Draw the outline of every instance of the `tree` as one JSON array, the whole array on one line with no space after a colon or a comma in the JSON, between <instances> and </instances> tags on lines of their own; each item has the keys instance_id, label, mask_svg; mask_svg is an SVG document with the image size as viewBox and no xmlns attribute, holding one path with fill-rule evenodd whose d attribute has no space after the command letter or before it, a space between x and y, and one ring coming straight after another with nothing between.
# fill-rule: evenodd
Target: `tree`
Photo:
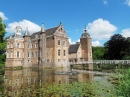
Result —
<instances>
[{"instance_id":1,"label":"tree","mask_svg":"<svg viewBox=\"0 0 130 97\"><path fill-rule=\"evenodd\" d=\"M98 46L96 47L92 47L93 57L94 60L99 60L104 59L103 56L104 58L104 54L105 50L103 46Z\"/></svg>"},{"instance_id":2,"label":"tree","mask_svg":"<svg viewBox=\"0 0 130 97\"><path fill-rule=\"evenodd\" d=\"M105 54L104 55L105 59L110 59L114 60L112 59L119 60L123 59L124 56L125 58L125 56L130 54L129 51L130 53L129 49L130 51L129 47L130 49L129 45L130 47L130 39L128 38L126 38L119 34L114 34L116 35L111 36L110 40L105 43L104 46L106 50ZM127 57L128 59L128 56Z\"/></svg>"},{"instance_id":3,"label":"tree","mask_svg":"<svg viewBox=\"0 0 130 97\"><path fill-rule=\"evenodd\" d=\"M2 18L0 18L0 63L5 61L5 54L6 48L5 50L6 46L6 42L4 38L6 32L5 29L6 27L4 23L3 25Z\"/></svg>"}]
</instances>

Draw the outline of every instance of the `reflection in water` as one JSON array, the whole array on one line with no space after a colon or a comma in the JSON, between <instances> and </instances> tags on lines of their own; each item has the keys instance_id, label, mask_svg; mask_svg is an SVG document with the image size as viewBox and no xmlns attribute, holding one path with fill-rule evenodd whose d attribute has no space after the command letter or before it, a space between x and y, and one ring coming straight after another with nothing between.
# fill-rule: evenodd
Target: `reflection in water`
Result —
<instances>
[{"instance_id":1,"label":"reflection in water","mask_svg":"<svg viewBox=\"0 0 130 97\"><path fill-rule=\"evenodd\" d=\"M5 71L4 88L5 91L4 92L5 96L9 96L13 97L18 96L18 97L24 95L26 92L26 95L27 97L32 95L33 91L36 91L34 90L45 86L48 84L54 84L54 83L58 84L67 83L78 82L82 82L88 80L93 80L93 74L89 73L81 73L73 75L60 75L55 73L55 72L62 71L64 70L62 69L43 69L39 70L41 69L27 68L29 69L15 70L7 70Z\"/></svg>"}]
</instances>

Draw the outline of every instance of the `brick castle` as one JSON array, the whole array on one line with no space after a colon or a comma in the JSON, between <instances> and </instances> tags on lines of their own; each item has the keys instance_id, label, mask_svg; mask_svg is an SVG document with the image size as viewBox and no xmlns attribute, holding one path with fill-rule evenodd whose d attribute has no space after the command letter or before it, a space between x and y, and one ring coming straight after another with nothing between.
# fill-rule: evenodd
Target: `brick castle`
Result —
<instances>
[{"instance_id":1,"label":"brick castle","mask_svg":"<svg viewBox=\"0 0 130 97\"><path fill-rule=\"evenodd\" d=\"M70 44L68 40L69 40L66 32L61 22L57 27L49 28L50 29L45 29L43 24L42 23L41 30L42 31L34 32L31 36L27 27L26 32L25 30L24 35L22 35L22 28L19 26L16 27L16 30L14 34L9 36L7 39L6 61L6 67L38 67L42 68L49 67L61 67L65 66L68 62L73 62L88 61L92 61L92 44L90 35L87 32L86 27L80 38L80 42L78 42L74 44Z\"/></svg>"}]
</instances>

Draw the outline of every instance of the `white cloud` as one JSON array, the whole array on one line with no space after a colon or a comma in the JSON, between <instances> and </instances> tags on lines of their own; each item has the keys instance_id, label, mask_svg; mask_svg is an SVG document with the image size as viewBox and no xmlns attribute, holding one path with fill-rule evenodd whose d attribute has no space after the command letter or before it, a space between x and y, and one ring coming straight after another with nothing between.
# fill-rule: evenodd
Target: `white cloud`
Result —
<instances>
[{"instance_id":1,"label":"white cloud","mask_svg":"<svg viewBox=\"0 0 130 97\"><path fill-rule=\"evenodd\" d=\"M129 6L130 6L130 0L126 0L125 3L126 4Z\"/></svg>"},{"instance_id":2,"label":"white cloud","mask_svg":"<svg viewBox=\"0 0 130 97\"><path fill-rule=\"evenodd\" d=\"M74 44L75 42L71 40L73 39L69 38L69 42L70 44Z\"/></svg>"},{"instance_id":3,"label":"white cloud","mask_svg":"<svg viewBox=\"0 0 130 97\"><path fill-rule=\"evenodd\" d=\"M3 12L0 12L0 17L4 20L8 20L8 19Z\"/></svg>"},{"instance_id":4,"label":"white cloud","mask_svg":"<svg viewBox=\"0 0 130 97\"><path fill-rule=\"evenodd\" d=\"M77 42L80 42L80 39L78 39Z\"/></svg>"},{"instance_id":5,"label":"white cloud","mask_svg":"<svg viewBox=\"0 0 130 97\"><path fill-rule=\"evenodd\" d=\"M100 18L96 20L91 23L90 22L87 26L88 32L88 34L89 32L93 40L104 40L110 38L110 36L111 36L116 32L117 28L116 26L112 25L109 21L105 20L104 20L101 18Z\"/></svg>"},{"instance_id":6,"label":"white cloud","mask_svg":"<svg viewBox=\"0 0 130 97\"><path fill-rule=\"evenodd\" d=\"M101 46L100 42L99 41L95 41L93 42L92 40L92 46Z\"/></svg>"},{"instance_id":7,"label":"white cloud","mask_svg":"<svg viewBox=\"0 0 130 97\"><path fill-rule=\"evenodd\" d=\"M106 6L108 3L108 1L107 0L103 0L103 2Z\"/></svg>"},{"instance_id":8,"label":"white cloud","mask_svg":"<svg viewBox=\"0 0 130 97\"><path fill-rule=\"evenodd\" d=\"M41 27L38 25L28 20L24 20L26 19L23 20L19 22L17 22L9 23L7 29L6 28L7 32L13 32L14 34L16 26L20 25L19 26L23 29L21 30L24 31L27 29L27 26L30 33L31 34L35 32L40 31Z\"/></svg>"},{"instance_id":9,"label":"white cloud","mask_svg":"<svg viewBox=\"0 0 130 97\"><path fill-rule=\"evenodd\" d=\"M130 28L129 28L122 30L121 36L122 35L125 37L130 37Z\"/></svg>"}]
</instances>

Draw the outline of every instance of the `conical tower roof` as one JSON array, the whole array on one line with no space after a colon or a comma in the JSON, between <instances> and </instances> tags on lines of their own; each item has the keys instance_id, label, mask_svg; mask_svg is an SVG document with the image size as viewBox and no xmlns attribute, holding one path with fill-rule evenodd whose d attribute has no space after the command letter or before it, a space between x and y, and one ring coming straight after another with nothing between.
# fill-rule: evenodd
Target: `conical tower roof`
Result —
<instances>
[{"instance_id":1,"label":"conical tower roof","mask_svg":"<svg viewBox=\"0 0 130 97\"><path fill-rule=\"evenodd\" d=\"M28 26L24 34L24 36L30 36L30 34L28 30Z\"/></svg>"}]
</instances>

